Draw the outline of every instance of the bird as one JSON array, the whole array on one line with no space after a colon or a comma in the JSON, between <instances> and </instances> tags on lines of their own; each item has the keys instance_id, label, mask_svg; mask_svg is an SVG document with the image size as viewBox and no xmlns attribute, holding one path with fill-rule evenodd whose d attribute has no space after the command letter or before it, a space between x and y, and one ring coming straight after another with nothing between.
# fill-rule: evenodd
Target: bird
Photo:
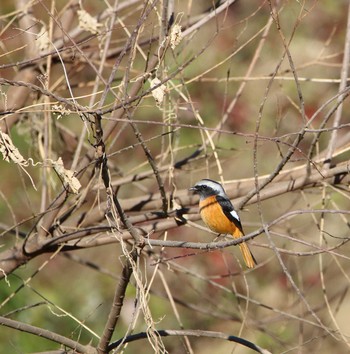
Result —
<instances>
[{"instance_id":1,"label":"bird","mask_svg":"<svg viewBox=\"0 0 350 354\"><path fill-rule=\"evenodd\" d=\"M199 207L200 215L205 224L213 231L220 234L229 234L238 239L244 236L244 234L240 219L223 187L219 182L209 179L202 179L189 189L192 192L199 195ZM257 263L246 242L239 243L239 246L245 263L248 268L253 268Z\"/></svg>"}]
</instances>

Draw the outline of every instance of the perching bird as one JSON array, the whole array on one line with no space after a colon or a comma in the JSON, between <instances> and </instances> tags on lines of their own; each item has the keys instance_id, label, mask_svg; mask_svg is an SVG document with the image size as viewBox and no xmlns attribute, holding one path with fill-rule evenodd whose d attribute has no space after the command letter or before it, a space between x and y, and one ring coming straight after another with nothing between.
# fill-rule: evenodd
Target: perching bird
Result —
<instances>
[{"instance_id":1,"label":"perching bird","mask_svg":"<svg viewBox=\"0 0 350 354\"><path fill-rule=\"evenodd\" d=\"M188 190L190 190L199 195L200 199L199 206L201 218L211 230L220 234L230 234L235 238L239 238L245 235L244 234L240 219L231 202L220 183L209 179L203 179ZM245 242L239 244L245 263L248 268L253 268L257 263L248 246Z\"/></svg>"}]
</instances>

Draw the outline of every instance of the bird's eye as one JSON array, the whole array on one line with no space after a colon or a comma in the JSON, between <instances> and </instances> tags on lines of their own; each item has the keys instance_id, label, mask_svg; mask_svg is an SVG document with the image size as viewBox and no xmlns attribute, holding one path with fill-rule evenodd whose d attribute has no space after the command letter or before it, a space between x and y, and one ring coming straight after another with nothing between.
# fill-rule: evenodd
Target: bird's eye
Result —
<instances>
[{"instance_id":1,"label":"bird's eye","mask_svg":"<svg viewBox=\"0 0 350 354\"><path fill-rule=\"evenodd\" d=\"M202 188L205 189L207 188L207 185L203 185Z\"/></svg>"}]
</instances>

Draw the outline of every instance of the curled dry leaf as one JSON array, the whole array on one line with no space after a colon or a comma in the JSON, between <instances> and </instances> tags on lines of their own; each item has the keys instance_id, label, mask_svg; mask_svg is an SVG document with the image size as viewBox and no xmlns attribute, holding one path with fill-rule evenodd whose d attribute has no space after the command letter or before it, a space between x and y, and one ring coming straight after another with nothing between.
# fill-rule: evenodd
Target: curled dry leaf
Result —
<instances>
[{"instance_id":1,"label":"curled dry leaf","mask_svg":"<svg viewBox=\"0 0 350 354\"><path fill-rule=\"evenodd\" d=\"M152 94L157 104L161 104L163 101L166 91L166 86L163 84L152 90ZM160 84L162 82L157 78L153 78L155 79L151 80L151 88L152 88Z\"/></svg>"},{"instance_id":2,"label":"curled dry leaf","mask_svg":"<svg viewBox=\"0 0 350 354\"><path fill-rule=\"evenodd\" d=\"M87 12L84 10L78 10L79 26L80 27L85 30L90 32L93 34L98 34L99 32L99 27L103 26L93 17Z\"/></svg>"},{"instance_id":3,"label":"curled dry leaf","mask_svg":"<svg viewBox=\"0 0 350 354\"><path fill-rule=\"evenodd\" d=\"M61 104L56 104L52 106L52 110L55 115L57 115L57 120L58 120L64 116L67 116L73 112L69 109L65 107Z\"/></svg>"},{"instance_id":4,"label":"curled dry leaf","mask_svg":"<svg viewBox=\"0 0 350 354\"><path fill-rule=\"evenodd\" d=\"M68 184L71 189L73 193L78 194L80 187L81 189L81 185L79 181L75 176L74 178L74 172L70 170L64 168L64 165L61 157L56 161L52 161L53 167L59 176L63 179L64 183Z\"/></svg>"},{"instance_id":5,"label":"curled dry leaf","mask_svg":"<svg viewBox=\"0 0 350 354\"><path fill-rule=\"evenodd\" d=\"M21 154L17 148L13 143L9 135L8 135L0 130L0 151L3 155L3 159L8 162L12 162L11 161L20 166L23 171L27 174L31 182L34 189L36 190L33 180L29 174L24 168L25 167L29 166L29 161L24 158Z\"/></svg>"},{"instance_id":6,"label":"curled dry leaf","mask_svg":"<svg viewBox=\"0 0 350 354\"><path fill-rule=\"evenodd\" d=\"M11 161L21 166L26 167L29 165L28 161L23 157L17 148L13 143L10 137L5 133L3 133L0 129L0 151L2 154L5 161L9 162Z\"/></svg>"},{"instance_id":7,"label":"curled dry leaf","mask_svg":"<svg viewBox=\"0 0 350 354\"><path fill-rule=\"evenodd\" d=\"M177 24L175 24L172 28L170 35L170 45L172 49L176 49L175 48L181 41L183 37L181 29L181 26Z\"/></svg>"}]
</instances>

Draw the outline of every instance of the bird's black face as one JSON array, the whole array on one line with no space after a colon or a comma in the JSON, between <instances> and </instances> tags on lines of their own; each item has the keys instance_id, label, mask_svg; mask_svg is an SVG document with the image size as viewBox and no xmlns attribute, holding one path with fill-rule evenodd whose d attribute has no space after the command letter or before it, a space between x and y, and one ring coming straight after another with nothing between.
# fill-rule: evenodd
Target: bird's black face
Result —
<instances>
[{"instance_id":1,"label":"bird's black face","mask_svg":"<svg viewBox=\"0 0 350 354\"><path fill-rule=\"evenodd\" d=\"M210 196L216 195L220 195L224 192L222 186L217 182L207 179L205 179L198 182L192 187L189 190L199 195L201 199L204 199Z\"/></svg>"},{"instance_id":2,"label":"bird's black face","mask_svg":"<svg viewBox=\"0 0 350 354\"><path fill-rule=\"evenodd\" d=\"M188 190L195 192L193 193L198 194L209 192L207 191L212 190L211 188L206 185L196 185L192 187Z\"/></svg>"}]
</instances>

